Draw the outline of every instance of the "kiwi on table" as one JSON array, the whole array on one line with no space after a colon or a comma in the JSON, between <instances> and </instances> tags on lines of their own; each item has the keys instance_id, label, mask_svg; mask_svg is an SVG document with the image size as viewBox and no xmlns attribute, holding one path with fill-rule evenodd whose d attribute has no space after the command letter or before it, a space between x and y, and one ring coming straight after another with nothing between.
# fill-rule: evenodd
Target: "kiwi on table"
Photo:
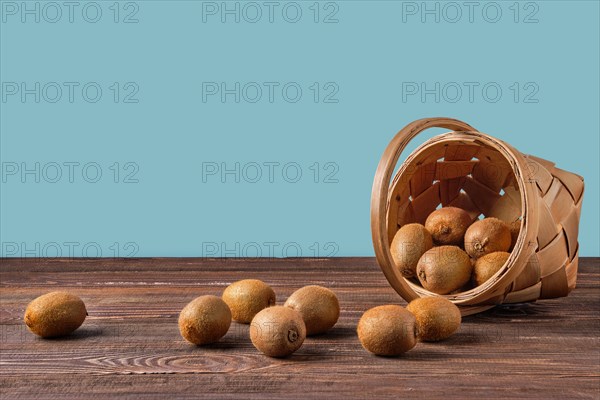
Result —
<instances>
[{"instance_id":1,"label":"kiwi on table","mask_svg":"<svg viewBox=\"0 0 600 400\"><path fill-rule=\"evenodd\" d=\"M67 292L59 291L55 291L40 296L30 302L26 309L24 316L24 321L28 328L34 333L44 338L57 337L66 335L71 333L81 326L87 315L86 307L82 300L78 297Z\"/></svg>"},{"instance_id":2,"label":"kiwi on table","mask_svg":"<svg viewBox=\"0 0 600 400\"><path fill-rule=\"evenodd\" d=\"M443 207L432 212L427 218L425 224L425 228L431 233L434 242L438 245L462 245L464 236L467 229L472 223L472 219L468 213L464 210L456 207Z\"/></svg>"},{"instance_id":3,"label":"kiwi on table","mask_svg":"<svg viewBox=\"0 0 600 400\"><path fill-rule=\"evenodd\" d=\"M390 246L391 255L396 266L405 278L410 278L416 276L416 267L419 259L425 252L433 247L433 242L432 237L428 230L423 225L416 223L412 223L403 226L397 231Z\"/></svg>"},{"instance_id":4,"label":"kiwi on table","mask_svg":"<svg viewBox=\"0 0 600 400\"><path fill-rule=\"evenodd\" d=\"M196 298L186 305L180 313L178 321L180 332L183 338L194 344L199 345L207 344L216 342L227 333L231 323L231 311L225 302L219 297L211 295L205 295Z\"/></svg>"},{"instance_id":5,"label":"kiwi on table","mask_svg":"<svg viewBox=\"0 0 600 400\"><path fill-rule=\"evenodd\" d=\"M508 251L511 245L511 234L509 226L501 220L493 217L489 217L475 222L468 228L464 238L464 243L465 249L469 256L474 258L478 258L486 254L498 251Z\"/></svg>"},{"instance_id":6,"label":"kiwi on table","mask_svg":"<svg viewBox=\"0 0 600 400\"><path fill-rule=\"evenodd\" d=\"M422 286L429 291L439 294L447 294L463 287L470 280L473 266L469 257L465 252L457 246L447 246L442 246L434 247L423 254L418 263L417 268L417 276Z\"/></svg>"},{"instance_id":7,"label":"kiwi on table","mask_svg":"<svg viewBox=\"0 0 600 400\"><path fill-rule=\"evenodd\" d=\"M292 294L287 300L284 305L297 311L301 314L306 326L306 332L307 336L324 333L334 326L339 318L340 308L339 302L334 292L329 289L322 286L314 285L310 285L299 289Z\"/></svg>"},{"instance_id":8,"label":"kiwi on table","mask_svg":"<svg viewBox=\"0 0 600 400\"><path fill-rule=\"evenodd\" d=\"M282 306L274 306L264 309L255 315L251 323L250 328L250 337L253 344L256 348L268 356L281 358L290 355L300 348L306 337L306 327L301 314L297 311L291 308Z\"/></svg>"},{"instance_id":9,"label":"kiwi on table","mask_svg":"<svg viewBox=\"0 0 600 400\"><path fill-rule=\"evenodd\" d=\"M508 259L511 254L507 252L499 251L497 252L489 253L477 259L474 266L472 277L473 286L478 286L484 283L488 280L501 269Z\"/></svg>"},{"instance_id":10,"label":"kiwi on table","mask_svg":"<svg viewBox=\"0 0 600 400\"><path fill-rule=\"evenodd\" d=\"M443 340L451 336L459 327L461 323L461 314L459 308L453 303L445 298L437 297L426 297L413 300L407 305L407 310L414 314L416 319L417 331L417 337L422 341L436 341Z\"/></svg>"},{"instance_id":11,"label":"kiwi on table","mask_svg":"<svg viewBox=\"0 0 600 400\"><path fill-rule=\"evenodd\" d=\"M272 288L261 280L253 279L245 279L233 283L226 288L222 296L223 299L227 304L231 310L233 320L242 323L250 323L256 314L263 309L274 305L276 301L276 297Z\"/></svg>"},{"instance_id":12,"label":"kiwi on table","mask_svg":"<svg viewBox=\"0 0 600 400\"><path fill-rule=\"evenodd\" d=\"M386 356L394 356L402 354L411 349L415 346L417 341L416 334L416 323L415 316L404 308L397 305L383 305L369 309L363 314L358 323L357 329L357 333L362 346L368 351L377 355Z\"/></svg>"}]
</instances>

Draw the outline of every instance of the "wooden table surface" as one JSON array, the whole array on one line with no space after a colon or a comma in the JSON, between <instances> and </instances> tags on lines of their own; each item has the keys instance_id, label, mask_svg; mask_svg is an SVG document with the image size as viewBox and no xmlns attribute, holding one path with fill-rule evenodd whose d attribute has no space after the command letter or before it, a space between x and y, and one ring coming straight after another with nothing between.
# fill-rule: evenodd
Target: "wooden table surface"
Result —
<instances>
[{"instance_id":1,"label":"wooden table surface","mask_svg":"<svg viewBox=\"0 0 600 400\"><path fill-rule=\"evenodd\" d=\"M375 397L464 399L517 398L600 398L600 355L598 335L600 331L600 258L580 260L578 285L569 297L516 306L497 307L482 314L465 318L459 332L445 342L430 344L420 343L412 350L399 358L384 358L371 355L362 349L355 332L357 322L363 312L374 306L389 303L406 304L389 286L373 258L336 258L332 259L211 259L146 259L60 260L0 259L0 321L1 325L0 394L1 399L26 398L103 398L118 395L133 398L261 398L371 398ZM220 295L229 282L246 278L259 278L273 286L280 305L295 289L308 284L324 285L338 293L342 309L339 323L327 334L307 339L298 352L286 359L275 359L264 356L253 347L248 336L248 326L233 323L227 335L217 344L199 348L186 342L178 335L177 314L187 302L202 294ZM22 321L24 311L29 301L44 293L58 289L72 291L85 301L89 315L80 329L66 339L41 340L29 332Z\"/></svg>"}]
</instances>

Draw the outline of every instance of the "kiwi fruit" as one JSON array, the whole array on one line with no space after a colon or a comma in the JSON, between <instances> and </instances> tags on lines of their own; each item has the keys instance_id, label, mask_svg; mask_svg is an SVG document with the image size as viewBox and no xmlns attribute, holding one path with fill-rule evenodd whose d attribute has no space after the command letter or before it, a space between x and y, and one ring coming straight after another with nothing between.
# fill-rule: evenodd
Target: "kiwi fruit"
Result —
<instances>
[{"instance_id":1,"label":"kiwi fruit","mask_svg":"<svg viewBox=\"0 0 600 400\"><path fill-rule=\"evenodd\" d=\"M186 305L180 313L178 322L181 335L186 340L197 345L202 345L216 342L227 333L231 323L231 311L225 302L219 297L211 295L205 295L196 298Z\"/></svg>"},{"instance_id":2,"label":"kiwi fruit","mask_svg":"<svg viewBox=\"0 0 600 400\"><path fill-rule=\"evenodd\" d=\"M459 327L461 323L461 314L459 309L453 302L441 297L426 297L413 300L407 305L407 310L414 314L416 321L418 339L422 341L438 341L443 340L451 336Z\"/></svg>"},{"instance_id":3,"label":"kiwi fruit","mask_svg":"<svg viewBox=\"0 0 600 400\"><path fill-rule=\"evenodd\" d=\"M48 293L38 297L29 303L24 314L24 322L31 331L37 335L46 338L63 336L71 333L81 326L87 315L86 307L82 300L78 297L67 292L59 291Z\"/></svg>"},{"instance_id":4,"label":"kiwi fruit","mask_svg":"<svg viewBox=\"0 0 600 400\"><path fill-rule=\"evenodd\" d=\"M442 246L434 247L423 254L418 263L417 268L417 276L422 286L429 291L439 294L447 294L461 288L470 281L473 266L469 257L465 252L457 246L447 246Z\"/></svg>"},{"instance_id":5,"label":"kiwi fruit","mask_svg":"<svg viewBox=\"0 0 600 400\"><path fill-rule=\"evenodd\" d=\"M273 306L276 301L276 297L272 288L261 280L253 279L245 279L233 283L226 288L222 296L223 299L227 304L231 310L233 320L242 323L249 324L257 313L267 307Z\"/></svg>"},{"instance_id":6,"label":"kiwi fruit","mask_svg":"<svg viewBox=\"0 0 600 400\"><path fill-rule=\"evenodd\" d=\"M508 251L511 245L511 234L509 226L501 220L493 217L489 217L475 222L468 228L464 238L464 244L466 252L473 258L478 258L486 254L498 251Z\"/></svg>"},{"instance_id":7,"label":"kiwi fruit","mask_svg":"<svg viewBox=\"0 0 600 400\"><path fill-rule=\"evenodd\" d=\"M428 230L423 225L416 223L412 223L403 226L397 231L390 246L392 258L396 266L405 278L413 278L416 274L416 267L419 259L425 252L433 247L433 242L432 237Z\"/></svg>"},{"instance_id":8,"label":"kiwi fruit","mask_svg":"<svg viewBox=\"0 0 600 400\"><path fill-rule=\"evenodd\" d=\"M255 315L251 323L250 328L250 337L253 344L256 348L268 356L281 358L290 355L300 348L306 337L306 327L301 314L297 311L291 308L282 306L274 306L264 309Z\"/></svg>"},{"instance_id":9,"label":"kiwi fruit","mask_svg":"<svg viewBox=\"0 0 600 400\"><path fill-rule=\"evenodd\" d=\"M363 347L368 351L377 355L386 356L394 356L402 354L411 349L415 346L417 341L416 334L416 320L414 315L401 306L395 305L383 305L369 309L363 314L358 323L357 330L358 337Z\"/></svg>"},{"instance_id":10,"label":"kiwi fruit","mask_svg":"<svg viewBox=\"0 0 600 400\"><path fill-rule=\"evenodd\" d=\"M310 285L297 290L288 298L284 305L297 311L301 314L306 326L306 332L307 336L324 333L334 326L339 318L340 310L339 302L334 292L327 288L315 285Z\"/></svg>"},{"instance_id":11,"label":"kiwi fruit","mask_svg":"<svg viewBox=\"0 0 600 400\"><path fill-rule=\"evenodd\" d=\"M511 235L511 244L509 250L509 252L513 250L519 235L520 234L521 220L515 220L509 224L509 227Z\"/></svg>"},{"instance_id":12,"label":"kiwi fruit","mask_svg":"<svg viewBox=\"0 0 600 400\"><path fill-rule=\"evenodd\" d=\"M474 266L472 277L473 286L479 286L491 278L495 273L499 271L509 258L510 253L500 251L487 254L477 259Z\"/></svg>"},{"instance_id":13,"label":"kiwi fruit","mask_svg":"<svg viewBox=\"0 0 600 400\"><path fill-rule=\"evenodd\" d=\"M472 219L468 213L464 210L456 207L443 207L432 212L427 218L425 224L425 228L431 233L434 242L438 245L462 245L464 236L467 229L472 223Z\"/></svg>"}]
</instances>

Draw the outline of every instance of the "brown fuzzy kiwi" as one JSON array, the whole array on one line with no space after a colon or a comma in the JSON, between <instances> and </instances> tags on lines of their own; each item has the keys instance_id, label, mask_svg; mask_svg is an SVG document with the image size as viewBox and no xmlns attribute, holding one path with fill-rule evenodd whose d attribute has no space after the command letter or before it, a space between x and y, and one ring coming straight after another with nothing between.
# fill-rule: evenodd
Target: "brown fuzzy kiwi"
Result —
<instances>
[{"instance_id":1,"label":"brown fuzzy kiwi","mask_svg":"<svg viewBox=\"0 0 600 400\"><path fill-rule=\"evenodd\" d=\"M465 251L473 258L478 258L486 254L498 251L508 251L511 244L511 235L509 227L505 222L493 217L489 217L475 222L467 229L464 240Z\"/></svg>"},{"instance_id":2,"label":"brown fuzzy kiwi","mask_svg":"<svg viewBox=\"0 0 600 400\"><path fill-rule=\"evenodd\" d=\"M478 286L484 283L492 277L495 273L499 271L509 258L510 253L500 251L487 254L477 259L474 266L472 277L473 286Z\"/></svg>"},{"instance_id":3,"label":"brown fuzzy kiwi","mask_svg":"<svg viewBox=\"0 0 600 400\"><path fill-rule=\"evenodd\" d=\"M416 344L416 323L415 316L404 308L397 305L383 305L369 309L363 314L358 323L357 332L360 341L363 347L368 351L377 355L386 356L394 356L399 355L413 348Z\"/></svg>"},{"instance_id":4,"label":"brown fuzzy kiwi","mask_svg":"<svg viewBox=\"0 0 600 400\"><path fill-rule=\"evenodd\" d=\"M280 306L274 306L262 310L255 316L251 323L250 330L250 337L253 344L256 348L265 354L272 357L285 357L293 353L300 348L306 337L306 327L301 314L297 311L288 307Z\"/></svg>"},{"instance_id":5,"label":"brown fuzzy kiwi","mask_svg":"<svg viewBox=\"0 0 600 400\"><path fill-rule=\"evenodd\" d=\"M306 326L306 334L309 335L321 334L333 327L339 318L340 310L339 302L334 292L327 288L315 285L310 285L297 290L288 298L284 305L296 310L301 314Z\"/></svg>"},{"instance_id":6,"label":"brown fuzzy kiwi","mask_svg":"<svg viewBox=\"0 0 600 400\"><path fill-rule=\"evenodd\" d=\"M417 327L417 335L420 341L436 341L443 340L451 336L459 327L461 323L461 314L459 308L449 300L439 297L426 297L413 300L408 304L407 309L415 315Z\"/></svg>"},{"instance_id":7,"label":"brown fuzzy kiwi","mask_svg":"<svg viewBox=\"0 0 600 400\"><path fill-rule=\"evenodd\" d=\"M223 293L222 297L231 310L233 320L242 323L250 323L257 313L267 307L273 306L276 301L276 297L272 288L261 280L253 279L248 279L235 282L228 286Z\"/></svg>"},{"instance_id":8,"label":"brown fuzzy kiwi","mask_svg":"<svg viewBox=\"0 0 600 400\"><path fill-rule=\"evenodd\" d=\"M211 295L205 295L196 298L186 305L180 313L178 321L180 332L183 338L197 345L202 345L212 343L217 341L227 333L231 323L231 312L228 306L221 298Z\"/></svg>"},{"instance_id":9,"label":"brown fuzzy kiwi","mask_svg":"<svg viewBox=\"0 0 600 400\"><path fill-rule=\"evenodd\" d=\"M455 207L443 207L432 212L427 218L425 223L425 227L431 234L436 245L462 245L465 233L472 222L472 218L465 210Z\"/></svg>"},{"instance_id":10,"label":"brown fuzzy kiwi","mask_svg":"<svg viewBox=\"0 0 600 400\"><path fill-rule=\"evenodd\" d=\"M520 233L521 224L521 220L515 220L509 224L509 227L511 235L511 244L509 250L509 252L513 250L517 240Z\"/></svg>"},{"instance_id":11,"label":"brown fuzzy kiwi","mask_svg":"<svg viewBox=\"0 0 600 400\"><path fill-rule=\"evenodd\" d=\"M417 276L423 287L432 292L439 294L447 294L461 288L470 280L473 267L470 258L463 250L456 246L439 246L429 250L421 257L417 266Z\"/></svg>"},{"instance_id":12,"label":"brown fuzzy kiwi","mask_svg":"<svg viewBox=\"0 0 600 400\"><path fill-rule=\"evenodd\" d=\"M433 247L433 242L432 237L428 230L423 225L416 223L412 223L403 226L398 230L394 237L390 246L391 254L395 264L405 278L410 278L416 276L416 267L419 259L425 252Z\"/></svg>"},{"instance_id":13,"label":"brown fuzzy kiwi","mask_svg":"<svg viewBox=\"0 0 600 400\"><path fill-rule=\"evenodd\" d=\"M87 315L86 307L82 300L78 297L67 292L55 291L38 297L29 303L24 314L24 322L32 332L44 338L57 337L66 335L71 333L81 326Z\"/></svg>"}]
</instances>

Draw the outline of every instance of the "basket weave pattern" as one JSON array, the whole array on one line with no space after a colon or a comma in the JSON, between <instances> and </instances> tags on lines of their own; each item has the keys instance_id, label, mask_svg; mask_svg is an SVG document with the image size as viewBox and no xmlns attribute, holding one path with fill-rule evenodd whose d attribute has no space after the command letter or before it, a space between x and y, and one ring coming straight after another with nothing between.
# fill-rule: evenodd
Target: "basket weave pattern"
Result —
<instances>
[{"instance_id":1,"label":"basket weave pattern","mask_svg":"<svg viewBox=\"0 0 600 400\"><path fill-rule=\"evenodd\" d=\"M465 209L473 219L492 216L508 221L520 221L521 227L519 237L507 263L494 277L484 284L466 292L444 296L460 306L464 315L482 311L496 304L534 301L540 299L566 296L576 285L578 254L578 228L584 189L583 177L558 168L550 161L521 153L506 143L478 131L461 121L445 118L435 118L415 121L399 132L390 143L381 160L374 181L371 208L373 242L378 262L390 283L405 300L409 301L417 297L438 295L427 291L414 282L403 278L392 262L389 246L397 229L406 224L416 222L423 224L430 213L440 206L453 206ZM390 185L391 177L401 152L412 138L429 127L449 128L451 132L432 138L417 148L400 167Z\"/></svg>"}]
</instances>

